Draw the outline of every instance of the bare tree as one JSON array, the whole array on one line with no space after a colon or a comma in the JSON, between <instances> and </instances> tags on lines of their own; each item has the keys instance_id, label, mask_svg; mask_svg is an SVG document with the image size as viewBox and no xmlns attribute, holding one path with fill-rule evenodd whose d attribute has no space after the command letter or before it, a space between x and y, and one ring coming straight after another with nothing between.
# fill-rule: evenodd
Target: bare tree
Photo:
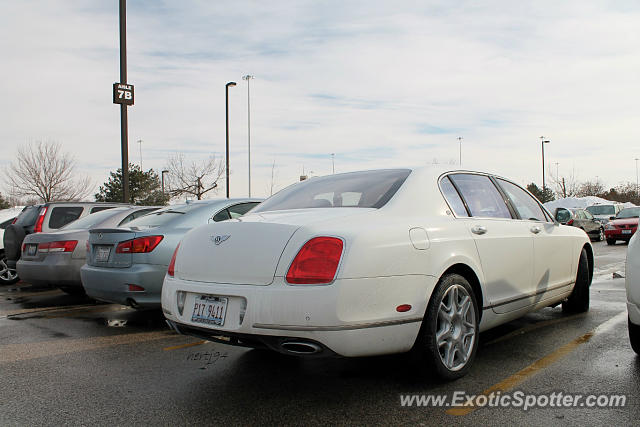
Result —
<instances>
[{"instance_id":1,"label":"bare tree","mask_svg":"<svg viewBox=\"0 0 640 427\"><path fill-rule=\"evenodd\" d=\"M559 198L563 198L572 197L576 196L580 188L580 183L576 180L575 175L575 171L572 171L571 175L566 176L562 176L554 174L552 168L549 168L551 179L552 184L555 189L556 196Z\"/></svg>"},{"instance_id":2,"label":"bare tree","mask_svg":"<svg viewBox=\"0 0 640 427\"><path fill-rule=\"evenodd\" d=\"M602 196L605 191L604 186L598 181L586 181L580 185L580 187L576 195L580 197L591 196Z\"/></svg>"},{"instance_id":3,"label":"bare tree","mask_svg":"<svg viewBox=\"0 0 640 427\"><path fill-rule=\"evenodd\" d=\"M210 191L216 192L218 187L218 182L225 173L225 168L222 160L216 160L214 155L200 162L191 161L187 162L183 153L178 153L169 157L165 169L169 171L165 184L166 191L172 198L184 195L191 195L201 200L203 196Z\"/></svg>"},{"instance_id":4,"label":"bare tree","mask_svg":"<svg viewBox=\"0 0 640 427\"><path fill-rule=\"evenodd\" d=\"M71 154L62 152L60 144L55 142L45 142L39 141L35 143L30 143L19 148L14 162L11 162L5 174L4 180L6 184L12 188L12 195L21 197L36 198L41 202L78 200L88 196L91 190L91 182L88 176L81 178L75 178L75 160Z\"/></svg>"}]
</instances>

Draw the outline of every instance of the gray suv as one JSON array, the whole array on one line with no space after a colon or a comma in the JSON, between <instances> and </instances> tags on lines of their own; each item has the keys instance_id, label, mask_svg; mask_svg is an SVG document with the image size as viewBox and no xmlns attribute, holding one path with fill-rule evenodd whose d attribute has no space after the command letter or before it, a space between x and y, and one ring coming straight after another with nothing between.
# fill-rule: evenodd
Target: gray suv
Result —
<instances>
[{"instance_id":1,"label":"gray suv","mask_svg":"<svg viewBox=\"0 0 640 427\"><path fill-rule=\"evenodd\" d=\"M98 202L49 202L43 204L28 206L23 209L14 222L5 229L4 236L4 261L8 269L14 272L21 255L21 246L26 235L35 233L56 231L63 226L89 214L119 206L128 206L127 204ZM7 280L2 280L0 284L12 284L19 280L18 274L10 274Z\"/></svg>"}]
</instances>

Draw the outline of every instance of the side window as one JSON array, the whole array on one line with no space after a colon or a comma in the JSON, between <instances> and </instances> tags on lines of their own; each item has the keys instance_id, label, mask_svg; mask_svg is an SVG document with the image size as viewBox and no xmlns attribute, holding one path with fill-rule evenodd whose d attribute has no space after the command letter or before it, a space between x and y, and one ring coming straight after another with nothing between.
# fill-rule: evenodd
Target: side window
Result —
<instances>
[{"instance_id":1,"label":"side window","mask_svg":"<svg viewBox=\"0 0 640 427\"><path fill-rule=\"evenodd\" d=\"M218 222L230 219L231 217L227 209L224 209L216 214L213 218L214 223L215 222Z\"/></svg>"},{"instance_id":2,"label":"side window","mask_svg":"<svg viewBox=\"0 0 640 427\"><path fill-rule=\"evenodd\" d=\"M475 217L504 218L511 218L511 214L500 193L493 183L487 176L471 174L457 174L449 176L460 191L470 210L471 215Z\"/></svg>"},{"instance_id":3,"label":"side window","mask_svg":"<svg viewBox=\"0 0 640 427\"><path fill-rule=\"evenodd\" d=\"M54 207L51 212L49 223L49 228L57 229L79 218L83 211L84 207Z\"/></svg>"},{"instance_id":4,"label":"side window","mask_svg":"<svg viewBox=\"0 0 640 427\"><path fill-rule=\"evenodd\" d=\"M459 217L469 217L463 202L455 188L448 177L444 177L440 182L441 189L446 200L456 216Z\"/></svg>"},{"instance_id":5,"label":"side window","mask_svg":"<svg viewBox=\"0 0 640 427\"><path fill-rule=\"evenodd\" d=\"M595 218L587 211L583 211L584 216L589 220L593 220Z\"/></svg>"},{"instance_id":6,"label":"side window","mask_svg":"<svg viewBox=\"0 0 640 427\"><path fill-rule=\"evenodd\" d=\"M524 190L518 186L510 182L500 179L496 179L511 201L521 219L528 220L546 221L546 216L537 201Z\"/></svg>"},{"instance_id":7,"label":"side window","mask_svg":"<svg viewBox=\"0 0 640 427\"><path fill-rule=\"evenodd\" d=\"M93 207L90 212L91 214L94 213L109 209L113 208L113 206L95 206L97 207Z\"/></svg>"},{"instance_id":8,"label":"side window","mask_svg":"<svg viewBox=\"0 0 640 427\"><path fill-rule=\"evenodd\" d=\"M576 210L576 217L581 220L584 220L585 218L585 216L582 210Z\"/></svg>"},{"instance_id":9,"label":"side window","mask_svg":"<svg viewBox=\"0 0 640 427\"><path fill-rule=\"evenodd\" d=\"M229 207L228 209L230 217L234 219L239 217L245 214L259 203L244 203Z\"/></svg>"}]
</instances>

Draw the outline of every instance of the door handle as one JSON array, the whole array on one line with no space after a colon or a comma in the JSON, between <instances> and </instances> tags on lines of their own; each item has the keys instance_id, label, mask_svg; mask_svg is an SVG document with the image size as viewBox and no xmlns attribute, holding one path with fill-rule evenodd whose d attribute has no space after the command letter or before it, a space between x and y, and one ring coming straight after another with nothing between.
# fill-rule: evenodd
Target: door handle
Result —
<instances>
[{"instance_id":1,"label":"door handle","mask_svg":"<svg viewBox=\"0 0 640 427\"><path fill-rule=\"evenodd\" d=\"M471 228L471 232L478 235L482 235L486 233L487 232L487 228L483 226L475 226Z\"/></svg>"},{"instance_id":2,"label":"door handle","mask_svg":"<svg viewBox=\"0 0 640 427\"><path fill-rule=\"evenodd\" d=\"M541 232L543 230L538 226L535 226L531 227L530 231L535 234L537 234Z\"/></svg>"}]
</instances>

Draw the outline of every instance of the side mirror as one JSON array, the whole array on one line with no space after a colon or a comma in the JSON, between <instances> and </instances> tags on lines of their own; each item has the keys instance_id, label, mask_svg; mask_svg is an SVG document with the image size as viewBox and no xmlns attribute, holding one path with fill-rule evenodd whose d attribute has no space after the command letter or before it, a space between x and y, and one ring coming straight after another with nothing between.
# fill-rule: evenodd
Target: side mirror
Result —
<instances>
[{"instance_id":1,"label":"side mirror","mask_svg":"<svg viewBox=\"0 0 640 427\"><path fill-rule=\"evenodd\" d=\"M610 218L609 216L609 220L615 220L615 216L611 216Z\"/></svg>"}]
</instances>

